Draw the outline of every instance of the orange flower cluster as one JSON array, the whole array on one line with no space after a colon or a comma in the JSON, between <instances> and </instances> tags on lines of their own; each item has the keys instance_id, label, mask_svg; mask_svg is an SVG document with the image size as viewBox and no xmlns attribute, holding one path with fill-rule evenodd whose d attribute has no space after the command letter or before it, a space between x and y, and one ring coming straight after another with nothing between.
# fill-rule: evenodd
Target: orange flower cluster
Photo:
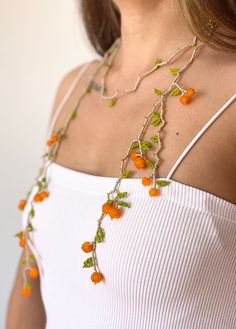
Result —
<instances>
[{"instance_id":1,"label":"orange flower cluster","mask_svg":"<svg viewBox=\"0 0 236 329\"><path fill-rule=\"evenodd\" d=\"M42 201L49 196L49 193L47 191L43 191L39 193L36 193L34 196L34 202L40 202Z\"/></svg>"},{"instance_id":2,"label":"orange flower cluster","mask_svg":"<svg viewBox=\"0 0 236 329\"><path fill-rule=\"evenodd\" d=\"M192 99L192 96L193 98L196 94L195 90L192 88L188 88L180 98L180 102L184 105L186 105L190 103Z\"/></svg>"},{"instance_id":3,"label":"orange flower cluster","mask_svg":"<svg viewBox=\"0 0 236 329\"><path fill-rule=\"evenodd\" d=\"M147 164L145 158L143 158L140 154L135 152L136 151L132 151L130 154L130 157L131 159L134 163L135 167L139 169L146 168L147 166Z\"/></svg>"},{"instance_id":4,"label":"orange flower cluster","mask_svg":"<svg viewBox=\"0 0 236 329\"><path fill-rule=\"evenodd\" d=\"M25 271L27 271L28 277L32 279L37 279L39 275L39 273L37 267L33 266L34 267L30 267L29 262L30 257L31 259L35 260L33 254L27 254L26 252L26 255L27 259L22 259L21 263L24 265L26 264L26 268ZM21 290L21 296L26 297L30 296L32 287L26 278L26 281L24 282L24 286ZM19 239L19 246L23 248L27 247L26 246L26 241L23 230L21 231L16 234L16 235Z\"/></svg>"},{"instance_id":5,"label":"orange flower cluster","mask_svg":"<svg viewBox=\"0 0 236 329\"><path fill-rule=\"evenodd\" d=\"M139 154L134 151L133 150L130 154L130 159L134 161L134 165L139 169L148 167L147 166L147 164L144 158L139 155L141 154ZM152 187L149 189L149 193L150 197L155 197L159 195L159 192L157 188L156 187ZM151 185L152 181L152 179L148 177L144 176L141 181L141 182L144 186L148 186Z\"/></svg>"},{"instance_id":6,"label":"orange flower cluster","mask_svg":"<svg viewBox=\"0 0 236 329\"><path fill-rule=\"evenodd\" d=\"M51 138L47 141L47 145L50 146L57 142L59 140L59 136L58 135L55 135L51 136Z\"/></svg>"},{"instance_id":7,"label":"orange flower cluster","mask_svg":"<svg viewBox=\"0 0 236 329\"><path fill-rule=\"evenodd\" d=\"M122 213L121 209L108 202L107 202L102 205L102 210L103 214L107 214L109 215L111 219L116 218L120 218L122 214Z\"/></svg>"},{"instance_id":8,"label":"orange flower cluster","mask_svg":"<svg viewBox=\"0 0 236 329\"><path fill-rule=\"evenodd\" d=\"M25 297L29 297L31 293L32 287L32 286L27 282L24 288L22 288L21 292L21 296ZM39 275L38 269L35 267L31 267L33 268L28 269L28 276L32 279L37 279Z\"/></svg>"},{"instance_id":9,"label":"orange flower cluster","mask_svg":"<svg viewBox=\"0 0 236 329\"><path fill-rule=\"evenodd\" d=\"M45 191L43 191L35 194L33 199L35 203L36 202L40 202L42 201L49 196L49 192ZM19 246L22 248L26 248L27 246L26 237L23 231L21 231L16 234L16 235L19 239ZM26 297L30 296L32 288L32 287L30 283L26 281L23 288L21 290L21 296ZM35 267L31 267L33 268L28 268L28 274L29 278L34 279L38 278L39 272L38 274L38 269ZM18 204L18 209L20 210L24 210L27 203L27 200L25 199L21 199ZM30 210L33 211L33 208Z\"/></svg>"},{"instance_id":10,"label":"orange flower cluster","mask_svg":"<svg viewBox=\"0 0 236 329\"><path fill-rule=\"evenodd\" d=\"M25 199L23 199L19 201L18 208L20 210L24 210L25 207L27 203L27 200Z\"/></svg>"},{"instance_id":11,"label":"orange flower cluster","mask_svg":"<svg viewBox=\"0 0 236 329\"><path fill-rule=\"evenodd\" d=\"M40 202L42 201L49 196L49 192L45 191L43 191L39 193L36 193L33 200L35 201L33 202ZM21 199L18 204L18 209L20 210L24 210L27 203L27 200L25 199Z\"/></svg>"}]
</instances>

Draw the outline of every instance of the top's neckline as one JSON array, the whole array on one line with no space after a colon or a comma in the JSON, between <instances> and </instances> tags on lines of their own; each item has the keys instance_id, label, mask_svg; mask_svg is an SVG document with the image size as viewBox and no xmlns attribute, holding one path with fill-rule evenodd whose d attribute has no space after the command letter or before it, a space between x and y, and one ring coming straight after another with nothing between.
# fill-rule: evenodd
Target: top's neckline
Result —
<instances>
[{"instance_id":1,"label":"top's neckline","mask_svg":"<svg viewBox=\"0 0 236 329\"><path fill-rule=\"evenodd\" d=\"M168 199L174 202L183 204L184 206L194 208L206 212L211 212L216 216L231 219L236 225L236 205L230 202L205 191L176 181L171 179L161 178L157 178L167 180L171 182L171 184L161 188L160 196L157 198L151 198L148 194L148 187L144 187L141 183L141 178L123 178L118 189L122 192L127 191L129 195L139 199L152 199L153 201L159 199ZM107 193L113 190L118 177L100 176L87 173L68 168L55 162L51 162L48 168L47 173L49 180L51 180L58 185L67 187L93 194L100 195L104 195L104 200L106 200Z\"/></svg>"}]
</instances>

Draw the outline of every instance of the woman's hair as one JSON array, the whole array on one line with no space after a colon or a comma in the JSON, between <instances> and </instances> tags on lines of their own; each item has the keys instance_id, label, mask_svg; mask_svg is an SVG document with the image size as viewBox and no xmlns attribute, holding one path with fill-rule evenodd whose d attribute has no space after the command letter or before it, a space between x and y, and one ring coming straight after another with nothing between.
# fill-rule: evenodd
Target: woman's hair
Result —
<instances>
[{"instance_id":1,"label":"woman's hair","mask_svg":"<svg viewBox=\"0 0 236 329\"><path fill-rule=\"evenodd\" d=\"M177 0L180 10L188 25L194 34L203 42L214 48L226 50L236 51L236 0ZM121 33L120 25L121 21L119 9L112 0L80 0L82 16L87 34L91 43L97 52L103 56L104 54Z\"/></svg>"}]
</instances>

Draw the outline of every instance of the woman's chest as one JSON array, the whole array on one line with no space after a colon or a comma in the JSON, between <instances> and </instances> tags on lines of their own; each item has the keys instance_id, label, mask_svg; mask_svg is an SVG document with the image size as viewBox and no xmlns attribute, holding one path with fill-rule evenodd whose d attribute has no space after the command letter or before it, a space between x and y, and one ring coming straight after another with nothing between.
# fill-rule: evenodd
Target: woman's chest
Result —
<instances>
[{"instance_id":1,"label":"woman's chest","mask_svg":"<svg viewBox=\"0 0 236 329\"><path fill-rule=\"evenodd\" d=\"M197 100L187 108L178 104L178 100L173 98L169 101L163 115L164 122L163 128L150 124L144 132L144 124L151 108L151 102L156 100L149 95L148 100L139 98L134 101L127 107L126 103L121 101L113 108L104 105L102 101L97 99L85 100L78 112L77 118L71 123L66 137L61 144L59 151L55 159L58 163L72 169L97 175L115 177L119 177L124 164L127 170L131 170L131 177L138 177L149 176L152 172L151 168L137 169L134 164L129 158L128 153L131 143L139 138L151 147L142 152L154 165L157 160L156 177L166 177L182 153L216 111L215 109L218 103L211 105L207 111L201 111L207 100ZM235 173L236 159L233 155L235 151L236 141L233 125L235 113L232 111L225 114L221 120L217 120L202 136L182 160L172 178L183 183L206 191L236 204L235 193L236 178ZM161 149L157 151L159 147L151 138L159 133L161 140ZM58 124L63 123L63 117Z\"/></svg>"}]
</instances>

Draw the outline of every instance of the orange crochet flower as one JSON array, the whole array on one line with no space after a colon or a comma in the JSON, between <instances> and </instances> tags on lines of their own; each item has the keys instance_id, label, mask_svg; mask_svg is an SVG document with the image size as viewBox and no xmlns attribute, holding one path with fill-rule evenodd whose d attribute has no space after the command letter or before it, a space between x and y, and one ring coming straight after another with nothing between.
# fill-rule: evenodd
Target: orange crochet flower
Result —
<instances>
[{"instance_id":1,"label":"orange crochet flower","mask_svg":"<svg viewBox=\"0 0 236 329\"><path fill-rule=\"evenodd\" d=\"M39 194L42 200L48 197L49 195L50 194L46 191L43 191Z\"/></svg>"},{"instance_id":2,"label":"orange crochet flower","mask_svg":"<svg viewBox=\"0 0 236 329\"><path fill-rule=\"evenodd\" d=\"M18 205L18 209L20 210L24 210L25 207L27 203L27 200L26 199L22 199L22 201L21 199Z\"/></svg>"},{"instance_id":3,"label":"orange crochet flower","mask_svg":"<svg viewBox=\"0 0 236 329\"><path fill-rule=\"evenodd\" d=\"M147 164L144 158L140 156L136 157L134 161L135 167L139 169L146 168L147 166Z\"/></svg>"},{"instance_id":4,"label":"orange crochet flower","mask_svg":"<svg viewBox=\"0 0 236 329\"><path fill-rule=\"evenodd\" d=\"M103 280L104 277L102 273L100 272L93 272L91 276L91 279L94 283L95 284L99 283L102 279Z\"/></svg>"},{"instance_id":5,"label":"orange crochet flower","mask_svg":"<svg viewBox=\"0 0 236 329\"><path fill-rule=\"evenodd\" d=\"M31 291L31 289L29 288L23 288L21 291L21 295L24 297L28 297L30 295Z\"/></svg>"},{"instance_id":6,"label":"orange crochet flower","mask_svg":"<svg viewBox=\"0 0 236 329\"><path fill-rule=\"evenodd\" d=\"M47 141L47 145L50 146L52 145L59 140L59 136L58 135L54 135Z\"/></svg>"},{"instance_id":7,"label":"orange crochet flower","mask_svg":"<svg viewBox=\"0 0 236 329\"><path fill-rule=\"evenodd\" d=\"M158 196L159 192L157 188L153 187L149 189L149 194L151 197L155 197Z\"/></svg>"},{"instance_id":8,"label":"orange crochet flower","mask_svg":"<svg viewBox=\"0 0 236 329\"><path fill-rule=\"evenodd\" d=\"M31 268L29 271L29 277L34 278L32 279L36 279L38 277L39 273L38 274L38 269L34 267L35 268Z\"/></svg>"},{"instance_id":9,"label":"orange crochet flower","mask_svg":"<svg viewBox=\"0 0 236 329\"><path fill-rule=\"evenodd\" d=\"M148 186L152 183L152 179L148 177L143 177L141 181L144 186Z\"/></svg>"},{"instance_id":10,"label":"orange crochet flower","mask_svg":"<svg viewBox=\"0 0 236 329\"><path fill-rule=\"evenodd\" d=\"M34 197L34 202L41 202L43 199L41 195L39 194L41 193L36 193Z\"/></svg>"},{"instance_id":11,"label":"orange crochet flower","mask_svg":"<svg viewBox=\"0 0 236 329\"><path fill-rule=\"evenodd\" d=\"M194 97L196 94L195 90L192 88L188 88L186 91L186 95L192 97Z\"/></svg>"},{"instance_id":12,"label":"orange crochet flower","mask_svg":"<svg viewBox=\"0 0 236 329\"><path fill-rule=\"evenodd\" d=\"M133 150L130 154L131 161L132 159L134 161L137 157L138 156L140 155L136 152L134 151Z\"/></svg>"},{"instance_id":13,"label":"orange crochet flower","mask_svg":"<svg viewBox=\"0 0 236 329\"><path fill-rule=\"evenodd\" d=\"M180 98L180 102L184 105L186 105L190 103L191 101L191 97L186 95L186 94L182 95Z\"/></svg>"},{"instance_id":14,"label":"orange crochet flower","mask_svg":"<svg viewBox=\"0 0 236 329\"><path fill-rule=\"evenodd\" d=\"M188 88L184 94L180 97L180 102L184 105L186 105L190 103L191 102L191 98L195 96L196 94L195 90L192 88Z\"/></svg>"},{"instance_id":15,"label":"orange crochet flower","mask_svg":"<svg viewBox=\"0 0 236 329\"><path fill-rule=\"evenodd\" d=\"M110 209L112 208L112 204L108 202L107 202L103 204L102 207L102 212L105 214L109 214Z\"/></svg>"},{"instance_id":16,"label":"orange crochet flower","mask_svg":"<svg viewBox=\"0 0 236 329\"><path fill-rule=\"evenodd\" d=\"M116 218L120 218L122 213L120 208L114 207L116 206L111 205L111 208L109 210L109 214L111 219Z\"/></svg>"},{"instance_id":17,"label":"orange crochet flower","mask_svg":"<svg viewBox=\"0 0 236 329\"><path fill-rule=\"evenodd\" d=\"M91 242L87 241L83 243L81 247L83 251L87 253L91 252L94 248L93 244Z\"/></svg>"},{"instance_id":18,"label":"orange crochet flower","mask_svg":"<svg viewBox=\"0 0 236 329\"><path fill-rule=\"evenodd\" d=\"M24 248L26 245L26 241L24 240L26 239L20 238L19 242L19 246L22 248Z\"/></svg>"}]
</instances>

